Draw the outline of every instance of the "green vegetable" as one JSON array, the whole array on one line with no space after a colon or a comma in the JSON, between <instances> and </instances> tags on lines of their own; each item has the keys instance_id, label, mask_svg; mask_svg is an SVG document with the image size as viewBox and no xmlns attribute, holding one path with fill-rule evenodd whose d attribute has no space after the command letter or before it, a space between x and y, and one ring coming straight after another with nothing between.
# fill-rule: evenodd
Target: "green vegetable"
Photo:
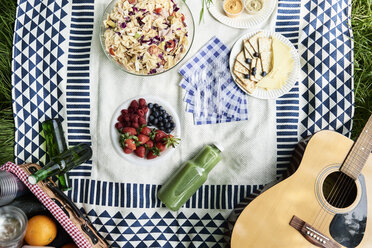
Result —
<instances>
[{"instance_id":1,"label":"green vegetable","mask_svg":"<svg viewBox=\"0 0 372 248\"><path fill-rule=\"evenodd\" d=\"M136 39L140 38L140 34L138 33L136 33L134 37Z\"/></svg>"},{"instance_id":2,"label":"green vegetable","mask_svg":"<svg viewBox=\"0 0 372 248\"><path fill-rule=\"evenodd\" d=\"M206 4L209 9L210 4L213 4L213 0L202 0L202 8L200 12L199 24L200 24L203 18L205 6Z\"/></svg>"}]
</instances>

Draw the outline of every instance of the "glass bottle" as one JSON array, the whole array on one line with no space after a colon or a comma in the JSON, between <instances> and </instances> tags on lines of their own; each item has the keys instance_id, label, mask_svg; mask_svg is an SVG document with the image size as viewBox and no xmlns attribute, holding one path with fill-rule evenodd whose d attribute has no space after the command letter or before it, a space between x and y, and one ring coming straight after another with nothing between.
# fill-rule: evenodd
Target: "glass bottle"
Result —
<instances>
[{"instance_id":1,"label":"glass bottle","mask_svg":"<svg viewBox=\"0 0 372 248\"><path fill-rule=\"evenodd\" d=\"M42 123L42 128L46 142L46 151L49 156L49 158L53 158L60 154L64 151L67 150L67 146L63 130L61 123L59 119L50 119L52 120L47 120ZM69 178L67 173L57 176L59 182L59 186L61 190L66 191L70 190L71 188L69 184Z\"/></svg>"},{"instance_id":2,"label":"glass bottle","mask_svg":"<svg viewBox=\"0 0 372 248\"><path fill-rule=\"evenodd\" d=\"M215 145L205 145L203 149L192 159L184 163L168 180L160 189L158 192L158 197L170 210L176 211L200 188L207 178L209 173L221 159L220 156L221 151L223 150L221 146Z\"/></svg>"},{"instance_id":3,"label":"glass bottle","mask_svg":"<svg viewBox=\"0 0 372 248\"><path fill-rule=\"evenodd\" d=\"M49 163L32 175L29 176L28 180L31 184L35 184L40 181L48 177L56 176L60 176L83 163L91 158L92 154L92 150L90 146L82 143L68 149L63 152L59 155L53 157Z\"/></svg>"}]
</instances>

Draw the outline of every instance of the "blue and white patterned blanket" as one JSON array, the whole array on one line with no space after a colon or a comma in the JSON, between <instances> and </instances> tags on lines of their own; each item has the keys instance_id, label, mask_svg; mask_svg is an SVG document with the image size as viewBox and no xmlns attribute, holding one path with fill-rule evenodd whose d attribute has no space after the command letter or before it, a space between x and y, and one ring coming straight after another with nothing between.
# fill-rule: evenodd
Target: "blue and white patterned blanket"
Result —
<instances>
[{"instance_id":1,"label":"blue and white patterned blanket","mask_svg":"<svg viewBox=\"0 0 372 248\"><path fill-rule=\"evenodd\" d=\"M210 127L195 127L182 105L182 92L178 92L178 84L181 79L175 70L155 78L141 79L127 75L110 64L104 56L98 41L98 27L101 16L108 0L44 0L19 0L16 16L12 65L13 103L15 126L15 163L45 161L45 143L39 134L41 121L51 118L63 118L69 146L82 142L92 144L94 153L93 160L69 172L73 188L68 194L79 206L83 207L97 228L113 247L225 247L227 238L227 216L241 200L253 193L258 193L264 184L281 176L289 162L293 148L299 139L322 129L332 129L348 136L352 128L353 104L353 47L350 20L351 0L279 0L276 12L275 30L289 39L298 49L301 59L301 73L299 82L289 93L276 100L263 102L248 98L249 107L262 106L256 111L249 111L249 121L220 124ZM175 153L175 157L169 159L159 167L141 167L126 163L113 151L108 132L112 112L120 103L131 97L150 93L160 96L175 105L183 123L184 141ZM179 212L172 212L164 208L156 196L157 190L174 168L187 159L202 145L217 139L226 139L227 147L223 162L215 168L206 184L193 196ZM229 28L217 22L206 13L205 22L196 28L195 42L189 54L193 54L215 34L230 48L236 37L250 30L238 30ZM194 14L199 12L200 3L196 0L190 0L190 6ZM247 138L238 146L233 146L237 135ZM164 83L173 82L168 92L164 92Z\"/></svg>"}]
</instances>

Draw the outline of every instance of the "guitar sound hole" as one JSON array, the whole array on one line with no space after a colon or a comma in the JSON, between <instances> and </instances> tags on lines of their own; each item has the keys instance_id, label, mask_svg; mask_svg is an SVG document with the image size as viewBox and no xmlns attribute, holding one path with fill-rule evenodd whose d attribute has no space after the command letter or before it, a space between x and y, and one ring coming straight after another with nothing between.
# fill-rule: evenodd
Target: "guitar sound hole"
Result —
<instances>
[{"instance_id":1,"label":"guitar sound hole","mask_svg":"<svg viewBox=\"0 0 372 248\"><path fill-rule=\"evenodd\" d=\"M346 208L350 206L355 200L357 196L357 189L356 184L354 180L343 173L338 171L339 172L334 172L328 175L325 180L323 186L323 194L328 203L332 206L338 208Z\"/></svg>"}]
</instances>

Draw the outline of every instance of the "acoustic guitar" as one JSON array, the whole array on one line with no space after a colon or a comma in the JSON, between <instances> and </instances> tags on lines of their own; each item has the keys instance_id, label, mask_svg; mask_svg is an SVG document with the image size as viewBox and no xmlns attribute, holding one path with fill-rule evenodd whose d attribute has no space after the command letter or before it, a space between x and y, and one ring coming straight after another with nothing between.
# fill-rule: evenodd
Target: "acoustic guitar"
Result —
<instances>
[{"instance_id":1,"label":"acoustic guitar","mask_svg":"<svg viewBox=\"0 0 372 248\"><path fill-rule=\"evenodd\" d=\"M246 207L239 217L234 227L231 238L231 248L288 248L321 247L327 248L356 247L372 248L372 158L371 154L372 148L372 115L355 143L351 140L342 135L332 131L321 131L312 136L305 150L300 165L295 173L283 181L263 192Z\"/></svg>"}]
</instances>

